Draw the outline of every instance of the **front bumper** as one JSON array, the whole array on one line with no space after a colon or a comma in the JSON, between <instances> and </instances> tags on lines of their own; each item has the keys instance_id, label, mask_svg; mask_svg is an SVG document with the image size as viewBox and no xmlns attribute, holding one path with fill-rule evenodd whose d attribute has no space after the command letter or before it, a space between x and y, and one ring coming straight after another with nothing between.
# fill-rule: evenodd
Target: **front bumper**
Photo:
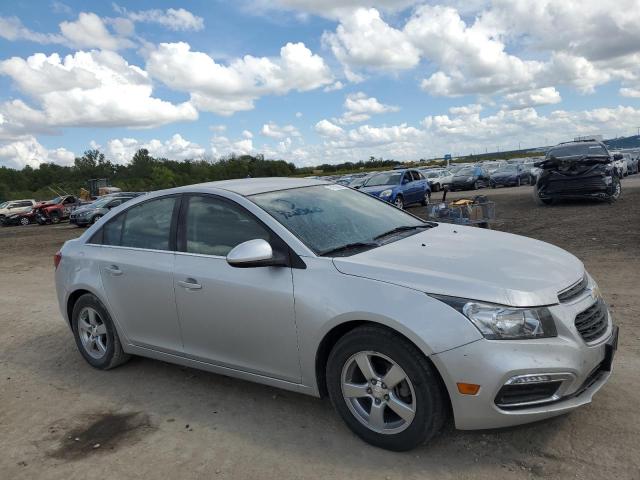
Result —
<instances>
[{"instance_id":1,"label":"front bumper","mask_svg":"<svg viewBox=\"0 0 640 480\"><path fill-rule=\"evenodd\" d=\"M513 341L484 339L432 356L432 360L440 372L447 387L453 408L456 428L464 430L498 428L533 422L565 413L591 402L593 396L607 381L611 373L611 362L615 345L611 345L617 338L617 327L613 326L611 315L607 314L607 329L603 336L592 343L586 344L574 326L575 316L594 303L590 295L570 304L562 304L550 307L558 329L558 337L543 339ZM565 379L556 396L548 401L516 407L499 407L496 403L496 398L502 387L514 376L533 375L558 375ZM475 395L465 395L458 393L457 382L481 385L479 392Z\"/></svg>"},{"instance_id":2,"label":"front bumper","mask_svg":"<svg viewBox=\"0 0 640 480\"><path fill-rule=\"evenodd\" d=\"M457 181L453 182L451 182L450 187L451 189L460 190L468 190L473 189L475 182L476 181L465 181L463 182Z\"/></svg>"}]
</instances>

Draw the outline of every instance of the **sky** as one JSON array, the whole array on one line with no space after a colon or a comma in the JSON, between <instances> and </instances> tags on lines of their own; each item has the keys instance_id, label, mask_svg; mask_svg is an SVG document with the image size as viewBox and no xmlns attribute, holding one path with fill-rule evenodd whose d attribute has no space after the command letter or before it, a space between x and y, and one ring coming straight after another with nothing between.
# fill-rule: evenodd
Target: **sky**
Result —
<instances>
[{"instance_id":1,"label":"sky","mask_svg":"<svg viewBox=\"0 0 640 480\"><path fill-rule=\"evenodd\" d=\"M126 164L138 148L147 148L153 156L174 159L215 159L233 154L259 154L305 166L382 157L401 161L553 144L580 135L603 134L605 138L637 134L640 128L640 0L616 0L615 5L601 0L452 0L432 1L396 0L283 0L117 1L5 1L0 2L0 166L21 168L47 162L69 165L87 149L98 148L113 162Z\"/></svg>"}]
</instances>

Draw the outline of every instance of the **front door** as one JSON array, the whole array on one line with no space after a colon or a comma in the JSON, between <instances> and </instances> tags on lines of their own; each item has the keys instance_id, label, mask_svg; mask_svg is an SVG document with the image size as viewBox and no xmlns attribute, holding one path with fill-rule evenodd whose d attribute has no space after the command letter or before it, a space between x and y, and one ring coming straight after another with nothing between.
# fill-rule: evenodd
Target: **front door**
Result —
<instances>
[{"instance_id":1,"label":"front door","mask_svg":"<svg viewBox=\"0 0 640 480\"><path fill-rule=\"evenodd\" d=\"M226 260L227 253L235 246L245 241L261 238L271 242L272 234L255 217L236 203L216 196L196 195L186 198L179 233L179 250L176 254L174 277L177 307L182 328L185 352L190 357L210 363L299 383L300 376L291 269L287 267L269 267L239 268L230 266Z\"/></svg>"}]
</instances>

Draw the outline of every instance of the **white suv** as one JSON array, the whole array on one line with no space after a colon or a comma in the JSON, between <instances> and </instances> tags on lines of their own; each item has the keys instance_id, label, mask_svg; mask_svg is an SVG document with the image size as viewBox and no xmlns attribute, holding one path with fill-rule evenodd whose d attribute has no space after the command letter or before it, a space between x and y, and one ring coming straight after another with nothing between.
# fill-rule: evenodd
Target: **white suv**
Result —
<instances>
[{"instance_id":1,"label":"white suv","mask_svg":"<svg viewBox=\"0 0 640 480\"><path fill-rule=\"evenodd\" d=\"M22 213L30 211L37 202L33 199L25 199L23 200L18 200L8 201L0 204L0 219L4 217L18 213Z\"/></svg>"}]
</instances>

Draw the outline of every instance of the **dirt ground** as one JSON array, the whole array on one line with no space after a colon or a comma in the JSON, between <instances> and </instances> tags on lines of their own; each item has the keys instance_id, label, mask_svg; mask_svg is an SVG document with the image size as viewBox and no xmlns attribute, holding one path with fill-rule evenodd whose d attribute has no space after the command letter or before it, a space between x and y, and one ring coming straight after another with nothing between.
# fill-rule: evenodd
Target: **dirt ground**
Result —
<instances>
[{"instance_id":1,"label":"dirt ground","mask_svg":"<svg viewBox=\"0 0 640 480\"><path fill-rule=\"evenodd\" d=\"M579 257L599 283L621 329L619 348L610 382L589 405L561 418L500 431L462 432L448 428L438 439L409 453L392 453L368 446L347 430L327 401L142 358L108 372L93 370L79 355L71 335L59 314L54 291L52 256L64 241L82 232L68 225L15 227L0 229L0 453L0 479L204 478L441 479L551 478L640 479L640 412L638 408L640 359L640 175L623 180L623 197L614 205L578 202L549 207L535 207L528 187L484 191L497 203L498 221L494 228L537 238L561 246Z\"/></svg>"}]
</instances>

